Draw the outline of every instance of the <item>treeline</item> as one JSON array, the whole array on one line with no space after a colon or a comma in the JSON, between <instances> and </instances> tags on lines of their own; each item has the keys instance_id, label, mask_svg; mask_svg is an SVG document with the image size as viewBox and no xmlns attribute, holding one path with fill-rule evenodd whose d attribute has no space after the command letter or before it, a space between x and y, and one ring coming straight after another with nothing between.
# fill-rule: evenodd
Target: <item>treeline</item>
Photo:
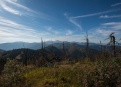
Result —
<instances>
[{"instance_id":1,"label":"treeline","mask_svg":"<svg viewBox=\"0 0 121 87\"><path fill-rule=\"evenodd\" d=\"M115 33L111 33L107 39L105 40L109 39L109 43L105 46L103 46L101 40L99 45L99 47L100 45L99 50L91 49L90 46L90 42L89 37L87 32L86 34L85 41L86 39L85 49L83 49L77 45L75 44L71 45L73 46L67 47L65 42L62 43L61 48L61 49L56 48L53 44L53 42L50 46L46 47L45 46L46 43L44 42L42 38L41 39L41 45L42 45L40 50L35 50L23 48L21 49L17 49L9 51L3 52L2 56L1 54L1 59L4 60L8 59L7 58L11 59L15 59L22 63L22 64L26 66L29 65L42 66L47 66L49 64L63 60L77 60L81 58L91 58L89 59L93 61L98 58L100 58L98 59L103 58L120 57L121 53L120 55L121 50L120 45L116 40L114 34Z\"/></svg>"}]
</instances>

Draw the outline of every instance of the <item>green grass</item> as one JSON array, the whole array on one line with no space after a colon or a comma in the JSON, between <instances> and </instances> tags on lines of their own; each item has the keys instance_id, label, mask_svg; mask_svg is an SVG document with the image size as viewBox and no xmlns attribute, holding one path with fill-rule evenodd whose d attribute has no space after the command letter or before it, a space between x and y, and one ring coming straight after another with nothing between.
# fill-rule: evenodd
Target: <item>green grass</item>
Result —
<instances>
[{"instance_id":1,"label":"green grass","mask_svg":"<svg viewBox=\"0 0 121 87\"><path fill-rule=\"evenodd\" d=\"M116 59L104 60L98 60L94 62L91 61L87 59L85 60L81 60L77 62L73 63L64 63L62 62L55 65L51 67L46 67L36 68L31 70L27 70L27 71L21 73L23 80L22 82L20 79L19 85L11 86L14 87L121 87L121 59L115 58Z\"/></svg>"},{"instance_id":2,"label":"green grass","mask_svg":"<svg viewBox=\"0 0 121 87\"><path fill-rule=\"evenodd\" d=\"M56 67L41 68L35 69L31 71L24 73L24 75L26 79L26 86L37 87L107 87L105 86L112 87L116 87L120 85L121 77L121 60L119 59L112 59L108 61L103 61L103 60L92 62L88 60L83 60L78 62L74 64L58 65L56 65Z\"/></svg>"}]
</instances>

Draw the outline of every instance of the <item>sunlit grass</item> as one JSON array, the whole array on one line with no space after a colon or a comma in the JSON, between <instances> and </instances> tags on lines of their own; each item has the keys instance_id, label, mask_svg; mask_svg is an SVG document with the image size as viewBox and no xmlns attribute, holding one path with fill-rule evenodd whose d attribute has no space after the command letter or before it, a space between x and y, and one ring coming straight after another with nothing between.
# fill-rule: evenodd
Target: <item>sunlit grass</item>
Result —
<instances>
[{"instance_id":1,"label":"sunlit grass","mask_svg":"<svg viewBox=\"0 0 121 87\"><path fill-rule=\"evenodd\" d=\"M21 81L20 80L19 85L11 86L14 87L116 87L121 86L121 59L117 58L107 60L101 59L103 60L90 61L89 59L81 60L77 61L72 63L73 62L62 61L64 62L57 63L54 65L50 67L43 67L37 68L37 67L30 70L27 70L21 73L22 77L18 77L18 79L21 78L21 79L23 78L23 81ZM15 83L10 83L13 84ZM15 80L14 82L16 82ZM6 87L5 85L4 87Z\"/></svg>"},{"instance_id":2,"label":"sunlit grass","mask_svg":"<svg viewBox=\"0 0 121 87\"><path fill-rule=\"evenodd\" d=\"M26 79L26 84L33 87L89 87L94 86L101 87L106 85L111 86L115 86L113 85L118 84L118 82L121 77L120 78L121 69L120 60L112 60L112 59L109 61L98 61L92 62L88 60L82 60L74 64L56 65L56 67L43 68L39 68L28 72L24 73L24 75Z\"/></svg>"}]
</instances>

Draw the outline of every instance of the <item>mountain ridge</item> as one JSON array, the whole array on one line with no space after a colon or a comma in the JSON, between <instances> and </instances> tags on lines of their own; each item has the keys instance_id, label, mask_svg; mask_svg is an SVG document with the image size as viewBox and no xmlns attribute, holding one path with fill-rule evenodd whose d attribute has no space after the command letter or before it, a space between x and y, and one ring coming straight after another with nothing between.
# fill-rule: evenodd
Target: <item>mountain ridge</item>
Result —
<instances>
[{"instance_id":1,"label":"mountain ridge","mask_svg":"<svg viewBox=\"0 0 121 87\"><path fill-rule=\"evenodd\" d=\"M40 49L41 49L41 45L42 46L40 42L31 42L33 43L25 42L13 42L9 43L1 43L0 45L0 49L3 50L7 51L10 50L23 48L27 48L35 50ZM81 45L85 47L86 43L84 42L74 42L60 41L46 41L45 43L45 47L50 46L48 45L53 45L58 48L61 47L62 47L62 43L64 42L65 46L67 45L76 44L80 45L81 47ZM94 43L90 43L90 46L94 45L98 45L100 44Z\"/></svg>"}]
</instances>

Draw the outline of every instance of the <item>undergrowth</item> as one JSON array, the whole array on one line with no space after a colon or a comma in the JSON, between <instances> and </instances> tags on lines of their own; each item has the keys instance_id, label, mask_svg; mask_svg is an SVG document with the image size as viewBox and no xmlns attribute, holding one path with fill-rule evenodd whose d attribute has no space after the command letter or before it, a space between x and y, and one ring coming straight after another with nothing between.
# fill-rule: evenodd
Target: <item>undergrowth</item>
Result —
<instances>
[{"instance_id":1,"label":"undergrowth","mask_svg":"<svg viewBox=\"0 0 121 87\"><path fill-rule=\"evenodd\" d=\"M0 80L0 87L121 87L121 59L117 58L113 58L113 59L106 60L102 59L102 60L91 61L88 59L78 61L74 62L64 61L59 63L54 63L56 64L50 67L46 67L34 68L26 70L24 66L24 69L23 66L15 66L18 65L14 63L14 64L7 63L5 67L2 75ZM14 67L9 67L12 66Z\"/></svg>"}]
</instances>

